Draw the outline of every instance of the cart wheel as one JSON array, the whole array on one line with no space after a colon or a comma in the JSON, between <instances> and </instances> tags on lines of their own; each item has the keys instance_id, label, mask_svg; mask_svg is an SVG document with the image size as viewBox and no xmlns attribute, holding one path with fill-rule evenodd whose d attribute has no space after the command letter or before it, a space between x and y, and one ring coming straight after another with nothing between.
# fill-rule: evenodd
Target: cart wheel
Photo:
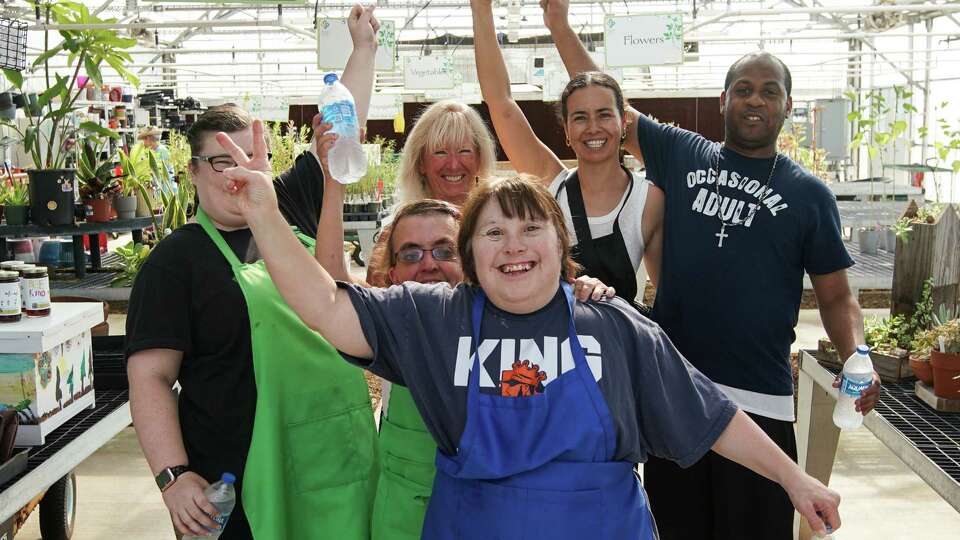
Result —
<instances>
[{"instance_id":1,"label":"cart wheel","mask_svg":"<svg viewBox=\"0 0 960 540\"><path fill-rule=\"evenodd\" d=\"M39 516L39 522L42 540L70 540L74 531L76 512L76 502L77 488L75 474L72 472L60 479L47 490L40 503Z\"/></svg>"}]
</instances>

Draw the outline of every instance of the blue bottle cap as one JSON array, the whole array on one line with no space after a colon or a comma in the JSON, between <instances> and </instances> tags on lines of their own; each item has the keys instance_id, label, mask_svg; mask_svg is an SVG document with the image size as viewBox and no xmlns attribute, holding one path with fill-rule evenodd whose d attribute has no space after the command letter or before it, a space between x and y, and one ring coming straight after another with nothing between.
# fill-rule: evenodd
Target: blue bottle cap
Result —
<instances>
[{"instance_id":1,"label":"blue bottle cap","mask_svg":"<svg viewBox=\"0 0 960 540\"><path fill-rule=\"evenodd\" d=\"M227 484L234 484L236 480L234 474L228 472L224 472L221 477L221 481L222 481Z\"/></svg>"},{"instance_id":2,"label":"blue bottle cap","mask_svg":"<svg viewBox=\"0 0 960 540\"><path fill-rule=\"evenodd\" d=\"M337 74L333 73L329 73L324 76L324 83L329 85L332 84L338 80Z\"/></svg>"},{"instance_id":3,"label":"blue bottle cap","mask_svg":"<svg viewBox=\"0 0 960 540\"><path fill-rule=\"evenodd\" d=\"M857 348L857 353L861 354L866 355L870 352L870 347L866 345L859 345Z\"/></svg>"}]
</instances>

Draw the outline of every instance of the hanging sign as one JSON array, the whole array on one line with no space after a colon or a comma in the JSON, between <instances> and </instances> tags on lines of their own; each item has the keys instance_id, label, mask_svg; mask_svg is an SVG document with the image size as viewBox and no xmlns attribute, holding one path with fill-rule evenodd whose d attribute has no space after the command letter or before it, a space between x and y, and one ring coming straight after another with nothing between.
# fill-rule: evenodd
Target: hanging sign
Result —
<instances>
[{"instance_id":1,"label":"hanging sign","mask_svg":"<svg viewBox=\"0 0 960 540\"><path fill-rule=\"evenodd\" d=\"M605 65L609 67L631 67L682 63L683 55L683 22L682 15L678 13L666 14L617 16L609 15L604 20L604 45L606 57Z\"/></svg>"},{"instance_id":2,"label":"hanging sign","mask_svg":"<svg viewBox=\"0 0 960 540\"><path fill-rule=\"evenodd\" d=\"M560 96L570 79L564 68L546 70L543 87L543 96L542 100L545 102L552 102L559 101Z\"/></svg>"},{"instance_id":3,"label":"hanging sign","mask_svg":"<svg viewBox=\"0 0 960 540\"><path fill-rule=\"evenodd\" d=\"M409 90L426 90L451 89L456 86L457 73L452 57L435 53L429 56L419 57L406 57L404 63L404 87Z\"/></svg>"},{"instance_id":4,"label":"hanging sign","mask_svg":"<svg viewBox=\"0 0 960 540\"><path fill-rule=\"evenodd\" d=\"M269 121L285 122L289 121L289 106L287 98L279 96L266 95L261 98L259 118Z\"/></svg>"},{"instance_id":5,"label":"hanging sign","mask_svg":"<svg viewBox=\"0 0 960 540\"><path fill-rule=\"evenodd\" d=\"M317 23L317 65L319 69L342 70L346 65L348 59L353 50L353 46L346 19L318 18ZM377 35L378 43L375 59L375 69L379 71L391 71L395 68L396 39L395 22L391 20L382 20L380 28Z\"/></svg>"},{"instance_id":6,"label":"hanging sign","mask_svg":"<svg viewBox=\"0 0 960 540\"><path fill-rule=\"evenodd\" d=\"M391 120L395 118L398 113L402 112L403 108L403 99L401 94L379 94L375 93L371 95L369 111L367 118L370 120Z\"/></svg>"}]
</instances>

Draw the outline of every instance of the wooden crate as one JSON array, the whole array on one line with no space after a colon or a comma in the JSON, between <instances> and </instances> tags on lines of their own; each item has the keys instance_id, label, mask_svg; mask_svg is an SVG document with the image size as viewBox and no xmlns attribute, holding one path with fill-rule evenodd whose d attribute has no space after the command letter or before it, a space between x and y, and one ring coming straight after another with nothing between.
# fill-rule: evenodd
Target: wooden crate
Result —
<instances>
[{"instance_id":1,"label":"wooden crate","mask_svg":"<svg viewBox=\"0 0 960 540\"><path fill-rule=\"evenodd\" d=\"M871 351L870 355L874 368L884 383L901 382L915 379L913 372L909 365L909 352L902 349L897 349L890 353ZM822 364L840 369L844 360L839 359L837 352L829 340L819 340L816 355L817 360Z\"/></svg>"}]
</instances>

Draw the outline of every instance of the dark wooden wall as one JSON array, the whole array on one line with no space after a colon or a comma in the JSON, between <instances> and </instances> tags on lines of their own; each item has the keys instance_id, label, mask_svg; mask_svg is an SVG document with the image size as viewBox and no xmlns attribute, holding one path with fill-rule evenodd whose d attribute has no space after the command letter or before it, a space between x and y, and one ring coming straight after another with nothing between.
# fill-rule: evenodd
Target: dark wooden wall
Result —
<instances>
[{"instance_id":1,"label":"dark wooden wall","mask_svg":"<svg viewBox=\"0 0 960 540\"><path fill-rule=\"evenodd\" d=\"M682 128L699 133L712 140L721 140L723 135L723 122L719 110L719 97L705 98L666 98L630 99L630 104L640 112L652 115L661 122L672 123ZM565 139L559 117L559 104L536 101L519 101L519 105L538 137L562 159L575 159L573 152L565 143ZM367 124L367 140L379 135L389 140L396 140L398 150L405 143L406 135L393 133L393 120L370 120ZM290 105L290 118L297 125L308 125L318 110L317 105ZM417 117L431 103L404 103L404 114L407 133L411 129ZM488 111L485 104L474 106L492 129ZM506 156L498 147L498 160L506 160Z\"/></svg>"}]
</instances>

